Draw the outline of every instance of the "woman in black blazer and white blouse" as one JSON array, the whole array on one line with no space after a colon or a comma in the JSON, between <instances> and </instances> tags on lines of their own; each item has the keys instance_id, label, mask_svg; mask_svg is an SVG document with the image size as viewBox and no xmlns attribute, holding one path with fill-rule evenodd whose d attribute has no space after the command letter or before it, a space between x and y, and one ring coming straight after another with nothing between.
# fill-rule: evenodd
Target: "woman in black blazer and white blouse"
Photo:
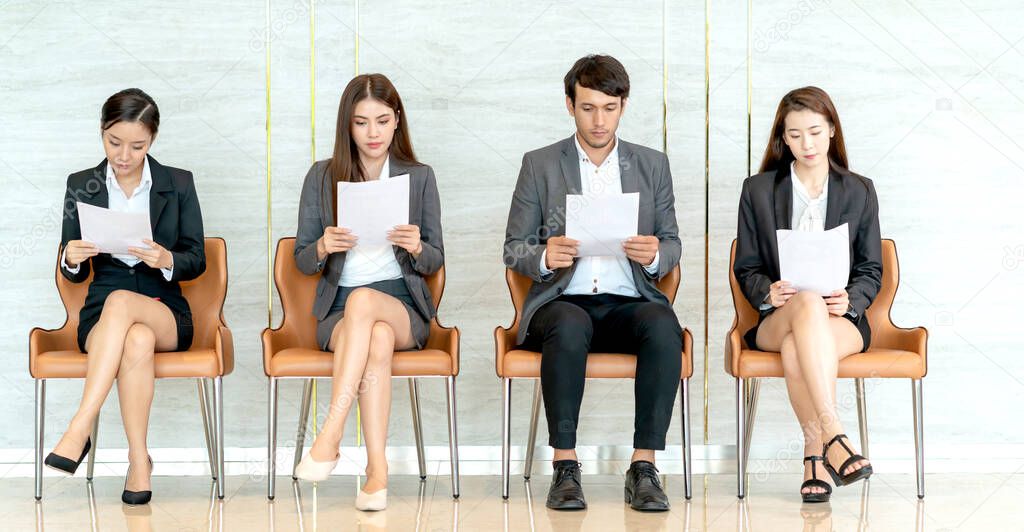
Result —
<instances>
[{"instance_id":1,"label":"woman in black blazer and white blouse","mask_svg":"<svg viewBox=\"0 0 1024 532\"><path fill-rule=\"evenodd\" d=\"M744 335L748 347L781 353L788 393L805 438L805 480L800 491L805 502L827 502L832 488L824 479L826 471L839 486L871 476L872 468L868 460L857 454L844 434L836 409L835 389L839 359L868 349L871 332L865 312L876 296L881 284L881 249L877 198L872 181L849 170L840 120L829 96L816 86L792 90L780 102L759 174L745 180L740 198L736 256L734 271L742 290L752 306L760 311L759 325ZM848 223L851 266L847 286L825 298L811 291L798 291L780 276L776 229L823 231Z\"/></svg>"},{"instance_id":2,"label":"woman in black blazer and white blouse","mask_svg":"<svg viewBox=\"0 0 1024 532\"><path fill-rule=\"evenodd\" d=\"M300 202L295 257L298 268L307 275L320 275L312 313L318 320L317 341L321 348L335 353L330 410L320 433L296 469L296 477L307 480L325 480L336 465L344 423L355 399L359 401L367 451L367 481L355 500L359 510L382 510L386 505L387 466L385 451L391 396L391 366L393 351L421 348L426 344L430 321L436 312L424 277L439 271L444 261L439 196L432 168L416 161L408 130L408 120L397 91L388 79L380 74L368 74L355 77L344 90L339 107L333 158L315 163L306 175ZM409 174L409 224L398 225L389 234L390 246L359 246L357 236L347 228L337 227L337 183L384 179Z\"/></svg>"},{"instance_id":3,"label":"woman in black blazer and white blouse","mask_svg":"<svg viewBox=\"0 0 1024 532\"><path fill-rule=\"evenodd\" d=\"M191 172L161 165L147 154L157 135L160 120L159 111L153 99L140 89L127 89L110 96L101 111L101 135L106 158L94 168L69 175L63 207L61 273L72 282L84 282L93 270L93 279L79 317L78 346L87 356L88 364L82 400L64 435L44 462L51 468L72 475L91 448L90 430L116 378L121 412L129 448L129 469L121 499L127 504L146 504L151 499L150 480L152 465L146 442L150 410L154 392L154 351L187 350L192 340L192 315L178 283L199 276L205 269L204 236L201 212ZM100 253L96 245L82 239L77 206L78 202L118 211L148 214L154 240L145 240L146 247L130 248L127 254Z\"/></svg>"}]
</instances>

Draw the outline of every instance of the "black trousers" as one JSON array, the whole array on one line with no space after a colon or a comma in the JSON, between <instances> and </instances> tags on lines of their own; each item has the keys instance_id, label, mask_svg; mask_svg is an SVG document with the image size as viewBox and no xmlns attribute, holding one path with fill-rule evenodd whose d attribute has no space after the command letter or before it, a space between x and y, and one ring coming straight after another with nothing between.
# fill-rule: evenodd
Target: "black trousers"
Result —
<instances>
[{"instance_id":1,"label":"black trousers","mask_svg":"<svg viewBox=\"0 0 1024 532\"><path fill-rule=\"evenodd\" d=\"M608 294L562 296L540 307L531 319L523 347L542 351L541 383L549 434L549 445L557 449L571 449L576 447L576 434L583 395L588 352L619 352L636 354L638 359L634 386L635 408L633 448L663 450L680 379L682 343L682 329L670 306L642 299Z\"/></svg>"}]
</instances>

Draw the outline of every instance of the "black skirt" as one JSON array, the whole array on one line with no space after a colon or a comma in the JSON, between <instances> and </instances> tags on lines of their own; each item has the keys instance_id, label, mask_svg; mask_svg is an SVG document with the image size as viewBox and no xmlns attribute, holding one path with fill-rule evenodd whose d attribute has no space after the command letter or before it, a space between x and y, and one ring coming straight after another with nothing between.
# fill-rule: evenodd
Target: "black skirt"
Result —
<instances>
[{"instance_id":1,"label":"black skirt","mask_svg":"<svg viewBox=\"0 0 1024 532\"><path fill-rule=\"evenodd\" d=\"M396 298L405 306L410 322L411 333L416 345L416 349L422 349L426 342L429 332L429 319L420 314L403 278L373 282L367 285L351 287L339 286L333 303L326 317L317 323L317 342L321 349L326 351L335 327L343 317L344 313L345 303L349 295L357 288L370 288L384 293Z\"/></svg>"},{"instance_id":2,"label":"black skirt","mask_svg":"<svg viewBox=\"0 0 1024 532\"><path fill-rule=\"evenodd\" d=\"M863 340L863 346L861 352L865 352L869 348L871 339L871 332L868 320L863 313L856 318L844 313L843 317L852 322L859 332ZM766 311L761 311L758 323L755 327L746 332L744 339L749 349L762 350L757 346L756 341L757 332L760 325L776 308L773 308Z\"/></svg>"},{"instance_id":3,"label":"black skirt","mask_svg":"<svg viewBox=\"0 0 1024 532\"><path fill-rule=\"evenodd\" d=\"M176 322L178 344L174 351L184 351L190 348L193 338L193 329L192 316L187 302L182 298L181 304L173 306L168 304L162 299L159 300L168 307ZM77 334L78 347L81 352L86 353L86 341L91 330L99 320L102 312L102 307L109 292L103 295L99 303L88 304L82 309ZM185 306L183 310L175 310L181 305Z\"/></svg>"}]
</instances>

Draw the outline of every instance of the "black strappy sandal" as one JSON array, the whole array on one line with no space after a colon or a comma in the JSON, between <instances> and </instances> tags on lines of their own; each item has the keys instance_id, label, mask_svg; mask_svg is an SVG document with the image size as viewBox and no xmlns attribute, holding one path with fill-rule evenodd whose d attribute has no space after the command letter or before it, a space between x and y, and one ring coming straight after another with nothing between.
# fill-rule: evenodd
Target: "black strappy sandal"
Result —
<instances>
[{"instance_id":1,"label":"black strappy sandal","mask_svg":"<svg viewBox=\"0 0 1024 532\"><path fill-rule=\"evenodd\" d=\"M803 482L801 486L801 494L803 502L810 503L828 502L832 491L832 486L825 481L817 478L816 471L815 462L819 461L824 462L823 456L807 456L802 460L805 462L811 461L811 470L812 478ZM823 492L803 492L803 488L813 488L818 486L826 491Z\"/></svg>"},{"instance_id":2,"label":"black strappy sandal","mask_svg":"<svg viewBox=\"0 0 1024 532\"><path fill-rule=\"evenodd\" d=\"M844 471L851 465L859 461L867 461L866 457L854 453L850 447L842 439L850 439L844 434L837 434L828 443L823 446L823 462L834 482L838 486L844 486L863 479L867 479L873 473L873 469L870 464L845 475L841 475L839 472ZM827 457L827 452L830 446L836 442L838 442L850 456L843 462L842 466L837 469L830 463Z\"/></svg>"}]
</instances>

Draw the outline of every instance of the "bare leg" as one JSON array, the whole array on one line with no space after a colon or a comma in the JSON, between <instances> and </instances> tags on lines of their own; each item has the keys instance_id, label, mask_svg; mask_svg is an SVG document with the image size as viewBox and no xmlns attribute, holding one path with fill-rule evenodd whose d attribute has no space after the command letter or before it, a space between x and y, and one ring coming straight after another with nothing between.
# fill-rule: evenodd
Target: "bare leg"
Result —
<instances>
[{"instance_id":1,"label":"bare leg","mask_svg":"<svg viewBox=\"0 0 1024 532\"><path fill-rule=\"evenodd\" d=\"M806 434L810 431L802 416L808 413L807 402L813 410L812 423L818 427L820 441L843 431L835 406L835 390L839 359L861 350L862 340L856 328L845 318L830 316L821 297L811 292L800 292L766 319L758 330L757 344L767 349L782 349L788 336L790 344L783 354L784 370L788 370L787 385L792 398L796 395L794 406ZM845 452L838 444L829 450L829 462L839 465L846 459ZM859 461L840 473L848 473L867 465L868 461ZM798 370L801 379L790 386L790 375L795 375ZM812 436L806 442L813 443ZM806 395L800 393L802 388Z\"/></svg>"},{"instance_id":2,"label":"bare leg","mask_svg":"<svg viewBox=\"0 0 1024 532\"><path fill-rule=\"evenodd\" d=\"M124 350L125 339L131 326L138 323L148 326L155 334L158 350L173 350L177 343L176 324L172 313L167 306L151 298L126 290L116 290L107 297L99 320L90 332L86 341L87 358L88 364L82 400L66 431L53 451L57 455L73 459L79 457L100 409L108 394L119 371Z\"/></svg>"},{"instance_id":3,"label":"bare leg","mask_svg":"<svg viewBox=\"0 0 1024 532\"><path fill-rule=\"evenodd\" d=\"M121 413L129 448L128 456L130 468L130 472L125 489L132 491L150 491L150 466L148 460L147 435L149 418L154 392L155 375L154 364L154 354L156 347L156 336L148 326L137 323L129 327L124 344L124 350L117 378L118 392Z\"/></svg>"},{"instance_id":4,"label":"bare leg","mask_svg":"<svg viewBox=\"0 0 1024 532\"><path fill-rule=\"evenodd\" d=\"M391 385L392 361L395 348L395 335L390 326L378 320L372 329L369 357L360 394L359 403L362 413L362 424L364 432L368 462L366 470L367 478L363 491L371 494L387 487L388 468L385 453L388 425L391 403ZM408 345L398 347L412 347Z\"/></svg>"},{"instance_id":5,"label":"bare leg","mask_svg":"<svg viewBox=\"0 0 1024 532\"><path fill-rule=\"evenodd\" d=\"M802 374L796 359L796 349L792 334L787 334L783 340L780 350L781 354L785 379L788 393L793 409L797 416L805 442L803 456L816 456L821 453L822 445L821 430ZM828 481L828 475L823 465L817 461L815 474L816 478ZM813 478L811 472L812 462L804 462L804 481ZM824 488L815 486L801 489L801 493L824 493Z\"/></svg>"},{"instance_id":6,"label":"bare leg","mask_svg":"<svg viewBox=\"0 0 1024 532\"><path fill-rule=\"evenodd\" d=\"M349 295L345 307L345 316L335 328L329 346L334 352L334 363L331 401L327 417L323 427L310 449L310 455L315 461L324 462L334 460L337 456L345 421L353 403L356 399L368 363L373 326L380 321L390 326L394 334L396 345L409 346L413 343L408 315L405 306L397 299L382 292L367 288L358 288Z\"/></svg>"}]
</instances>

